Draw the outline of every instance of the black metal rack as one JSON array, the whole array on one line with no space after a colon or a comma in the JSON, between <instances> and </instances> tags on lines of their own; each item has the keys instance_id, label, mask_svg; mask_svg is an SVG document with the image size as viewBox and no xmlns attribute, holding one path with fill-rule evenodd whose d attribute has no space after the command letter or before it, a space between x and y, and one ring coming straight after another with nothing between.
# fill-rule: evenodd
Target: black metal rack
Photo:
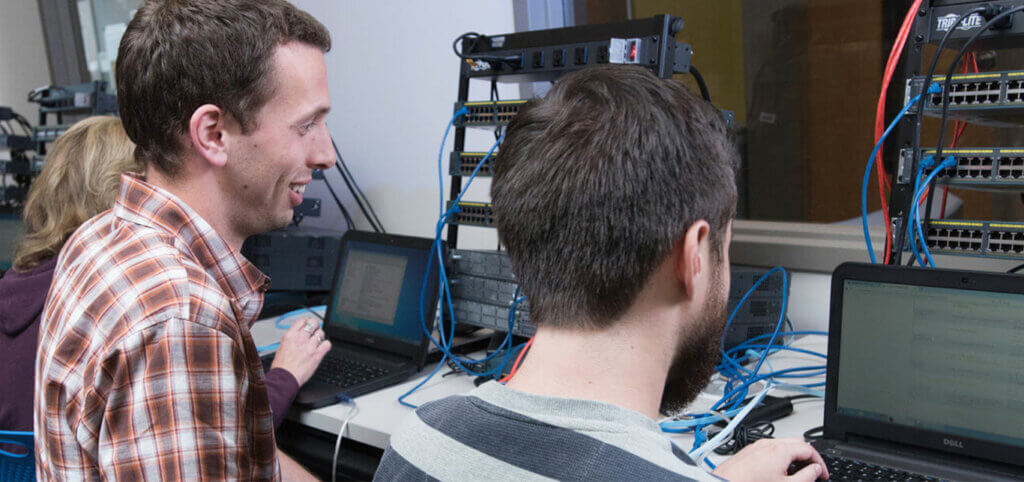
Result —
<instances>
[{"instance_id":1,"label":"black metal rack","mask_svg":"<svg viewBox=\"0 0 1024 482\"><path fill-rule=\"evenodd\" d=\"M937 146L922 144L921 130L924 117L939 115L943 94L925 94L917 105L908 111L887 143L886 158L895 161L888 167L892 184L890 199L888 255L890 264L900 264L908 247L909 231L914 225L910 216L915 194L915 178L922 160L935 153ZM924 47L929 44L938 45L950 28L954 28L945 46L959 50L988 20L979 14L968 15L957 25L952 25L958 17L980 6L993 6L995 12L1004 12L1024 4L1022 0L980 1L948 0L924 0L908 37L899 69L905 81L904 105L927 88L924 84L927 66L922 66ZM950 79L949 123L958 120L969 123L999 126L1016 126L1024 124L1024 71L1000 71L953 75ZM987 220L953 220L929 218L935 189L931 189L921 215L925 243L933 253L1005 258L1024 258L1024 223ZM964 148L943 148L942 157L953 156L957 165L936 174L936 186L954 186L973 189L1024 192L1024 146L987 146ZM1009 24L982 32L970 49L996 50L1024 46L1024 11L1012 14ZM931 84L946 82L945 68L933 76ZM924 171L926 175L936 169L941 159L935 159L936 166Z\"/></svg>"},{"instance_id":2,"label":"black metal rack","mask_svg":"<svg viewBox=\"0 0 1024 482\"><path fill-rule=\"evenodd\" d=\"M456 123L450 171L451 182L449 204L460 194L463 184L462 178L475 166L466 167L465 161L482 159L482 154L465 152L466 129L472 127L503 128L526 100L484 101L470 101L470 80L479 79L505 83L515 83L556 80L561 75L595 65L610 63L630 64L648 67L659 77L670 78L675 73L689 73L692 50L689 45L675 41L675 35L684 27L683 19L668 15L658 15L650 18L598 25L591 25L477 37L462 42L462 55L469 61L460 64L457 98L453 112L466 105L472 112ZM452 219L447 232L447 247L457 249L458 225L493 226L489 203L466 201L466 213ZM481 169L477 176L490 176L490 169Z\"/></svg>"}]
</instances>

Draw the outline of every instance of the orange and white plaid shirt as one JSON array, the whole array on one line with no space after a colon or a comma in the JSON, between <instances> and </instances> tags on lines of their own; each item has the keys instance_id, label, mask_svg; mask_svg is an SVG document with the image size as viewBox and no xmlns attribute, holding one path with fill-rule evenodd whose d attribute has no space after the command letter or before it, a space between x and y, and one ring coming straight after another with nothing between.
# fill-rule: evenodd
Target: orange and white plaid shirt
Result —
<instances>
[{"instance_id":1,"label":"orange and white plaid shirt","mask_svg":"<svg viewBox=\"0 0 1024 482\"><path fill-rule=\"evenodd\" d=\"M269 279L225 242L212 227L179 199L137 177L125 175L114 208L87 221L70 238L60 254L41 323L35 390L35 421L37 472L40 480L61 479L175 480L212 479L279 480L271 411L260 360L249 330L260 310Z\"/></svg>"}]
</instances>

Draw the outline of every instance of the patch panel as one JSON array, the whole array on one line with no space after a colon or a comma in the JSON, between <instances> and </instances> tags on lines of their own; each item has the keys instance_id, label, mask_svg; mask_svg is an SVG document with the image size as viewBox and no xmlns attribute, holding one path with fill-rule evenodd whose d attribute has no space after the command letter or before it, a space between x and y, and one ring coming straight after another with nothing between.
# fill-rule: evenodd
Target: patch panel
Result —
<instances>
[{"instance_id":1,"label":"patch panel","mask_svg":"<svg viewBox=\"0 0 1024 482\"><path fill-rule=\"evenodd\" d=\"M512 281L502 280L473 276L464 274L456 276L450 273L449 277L453 297L461 299L468 299L484 303L507 307L511 306L518 284Z\"/></svg>"},{"instance_id":2,"label":"patch panel","mask_svg":"<svg viewBox=\"0 0 1024 482\"><path fill-rule=\"evenodd\" d=\"M479 163L483 160L487 153L485 152L456 152L451 152L449 174L452 176L470 176ZM497 155L495 151L480 168L477 172L477 177L490 177L492 174L492 162Z\"/></svg>"},{"instance_id":3,"label":"patch panel","mask_svg":"<svg viewBox=\"0 0 1024 482\"><path fill-rule=\"evenodd\" d=\"M988 221L932 220L925 222L924 232L927 246L934 253L938 253L1008 258L1024 258L1024 224Z\"/></svg>"},{"instance_id":4,"label":"patch panel","mask_svg":"<svg viewBox=\"0 0 1024 482\"><path fill-rule=\"evenodd\" d=\"M507 332L509 308L488 304L466 299L453 299L452 303L455 314L455 318L457 322L490 329L501 332ZM513 335L525 337L531 337L536 331L535 325L530 322L528 309L523 308L524 302L517 306Z\"/></svg>"},{"instance_id":5,"label":"patch panel","mask_svg":"<svg viewBox=\"0 0 1024 482\"><path fill-rule=\"evenodd\" d=\"M950 116L955 119L1000 126L1010 126L1024 123L1024 71L1004 71L1000 72L959 74L952 76L949 92L949 108ZM941 116L942 94L930 94L922 103L925 115L933 116ZM905 103L922 91L924 76L918 76L908 80ZM945 76L936 76L931 80L945 87Z\"/></svg>"},{"instance_id":6,"label":"patch panel","mask_svg":"<svg viewBox=\"0 0 1024 482\"><path fill-rule=\"evenodd\" d=\"M969 188L984 189L1024 189L1024 148L957 148L943 150L943 158L949 155L954 156L957 161L956 166L944 170L936 176L936 182L947 185ZM921 151L921 158L935 154L935 149L925 149ZM926 168L925 175L932 171Z\"/></svg>"},{"instance_id":7,"label":"patch panel","mask_svg":"<svg viewBox=\"0 0 1024 482\"><path fill-rule=\"evenodd\" d=\"M469 127L486 126L499 126L507 125L512 118L517 115L521 106L525 104L528 100L506 100L502 101L490 101L456 102L453 113L464 107L469 111L456 120L456 125Z\"/></svg>"},{"instance_id":8,"label":"patch panel","mask_svg":"<svg viewBox=\"0 0 1024 482\"><path fill-rule=\"evenodd\" d=\"M458 202L459 212L454 214L449 220L449 224L462 225L467 225L487 227L495 227L495 220L490 203L470 202ZM449 201L447 205L448 210L452 205L452 201Z\"/></svg>"},{"instance_id":9,"label":"patch panel","mask_svg":"<svg viewBox=\"0 0 1024 482\"><path fill-rule=\"evenodd\" d=\"M452 250L446 270L454 276L463 275L477 276L513 282L517 279L512 270L511 262L506 253L492 250L458 250Z\"/></svg>"},{"instance_id":10,"label":"patch panel","mask_svg":"<svg viewBox=\"0 0 1024 482\"><path fill-rule=\"evenodd\" d=\"M59 136L68 130L72 125L41 125L41 126L32 126L32 138L34 142L52 142Z\"/></svg>"}]
</instances>

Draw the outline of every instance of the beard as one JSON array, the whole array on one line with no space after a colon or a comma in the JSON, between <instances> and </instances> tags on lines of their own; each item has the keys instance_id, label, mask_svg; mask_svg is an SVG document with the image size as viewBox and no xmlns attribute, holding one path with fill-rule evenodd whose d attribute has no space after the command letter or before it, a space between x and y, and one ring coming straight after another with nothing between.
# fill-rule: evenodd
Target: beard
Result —
<instances>
[{"instance_id":1,"label":"beard","mask_svg":"<svg viewBox=\"0 0 1024 482\"><path fill-rule=\"evenodd\" d=\"M680 410L692 402L709 381L720 358L720 345L725 325L728 290L727 286L723 286L722 271L716 264L711 279L712 285L707 299L698 319L690 332L681 334L673 361L669 369L659 411L666 414Z\"/></svg>"}]
</instances>

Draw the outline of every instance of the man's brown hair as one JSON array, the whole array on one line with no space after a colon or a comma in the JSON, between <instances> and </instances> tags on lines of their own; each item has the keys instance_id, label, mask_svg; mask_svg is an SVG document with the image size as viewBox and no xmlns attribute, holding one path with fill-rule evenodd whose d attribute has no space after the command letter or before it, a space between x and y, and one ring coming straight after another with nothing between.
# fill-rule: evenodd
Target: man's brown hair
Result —
<instances>
[{"instance_id":1,"label":"man's brown hair","mask_svg":"<svg viewBox=\"0 0 1024 482\"><path fill-rule=\"evenodd\" d=\"M711 225L710 239L714 255L719 255L736 204L735 172L739 159L720 112L675 81L660 79L640 67L598 66L562 76L545 98L529 101L511 122L495 162L491 191L498 232L509 253L513 269L529 301L531 318L535 323L568 328L605 328L627 311L654 272L693 223L703 219Z\"/></svg>"},{"instance_id":2,"label":"man's brown hair","mask_svg":"<svg viewBox=\"0 0 1024 482\"><path fill-rule=\"evenodd\" d=\"M274 94L277 80L273 78L272 59L276 46L293 41L305 43L329 51L331 44L330 35L323 25L307 13L282 0L148 0L143 4L129 24L119 46L116 74L119 108L126 131L136 146L136 157L149 163L165 174L176 175L181 169L180 155L183 148L180 138L187 132L190 119L195 109L206 104L217 105L239 122L244 134L254 129L258 111Z\"/></svg>"}]
</instances>

